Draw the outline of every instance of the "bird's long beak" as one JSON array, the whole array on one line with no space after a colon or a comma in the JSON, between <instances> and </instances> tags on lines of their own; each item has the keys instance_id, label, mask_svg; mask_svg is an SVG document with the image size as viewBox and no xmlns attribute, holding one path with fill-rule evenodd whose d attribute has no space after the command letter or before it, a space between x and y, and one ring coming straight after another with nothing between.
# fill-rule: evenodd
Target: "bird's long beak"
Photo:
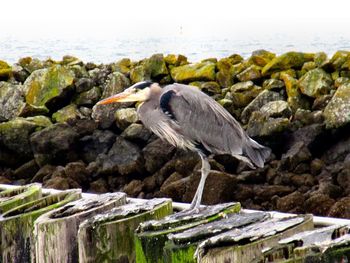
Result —
<instances>
[{"instance_id":1,"label":"bird's long beak","mask_svg":"<svg viewBox=\"0 0 350 263\"><path fill-rule=\"evenodd\" d=\"M97 103L96 105L102 105L114 103L119 102L129 102L144 101L147 99L146 92L145 93L142 89L140 92L134 93L129 91L125 91L121 93L117 94L102 100Z\"/></svg>"}]
</instances>

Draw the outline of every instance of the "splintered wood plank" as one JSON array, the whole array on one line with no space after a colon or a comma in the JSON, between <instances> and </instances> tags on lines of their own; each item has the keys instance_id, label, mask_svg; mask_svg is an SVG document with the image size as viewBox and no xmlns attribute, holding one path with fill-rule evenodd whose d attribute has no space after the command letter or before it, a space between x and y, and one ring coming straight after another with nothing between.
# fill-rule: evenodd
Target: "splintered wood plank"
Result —
<instances>
[{"instance_id":1,"label":"splintered wood plank","mask_svg":"<svg viewBox=\"0 0 350 263\"><path fill-rule=\"evenodd\" d=\"M78 234L79 252L79 263L98 263L121 262L125 263L130 262L135 262L137 252L134 245L135 231L141 222L147 221L153 219L160 219L172 213L172 204L170 199L154 199L142 201L132 200L127 204L113 209L109 211L93 217L85 221L80 225Z\"/></svg>"},{"instance_id":2,"label":"splintered wood plank","mask_svg":"<svg viewBox=\"0 0 350 263\"><path fill-rule=\"evenodd\" d=\"M146 222L141 224L137 231L136 240L135 240L137 255L137 262L154 263L165 262L164 251L165 242L168 241L168 235L172 233L178 233L197 226L215 221L224 218L229 214L239 212L241 207L239 203L227 203L211 206L206 206L201 208L196 213L192 211L185 211L176 213L172 215L168 216L161 220L156 221L154 220Z\"/></svg>"},{"instance_id":3,"label":"splintered wood plank","mask_svg":"<svg viewBox=\"0 0 350 263\"><path fill-rule=\"evenodd\" d=\"M200 225L195 227L176 234L169 234L168 237L169 241L166 242L164 249L164 254L165 262L170 263L192 262L195 263L196 261L194 254L196 250L199 243L206 239L219 234L236 228L240 228L269 218L269 214L263 212L247 213L242 212L238 213L227 214L227 217L220 220Z\"/></svg>"},{"instance_id":4,"label":"splintered wood plank","mask_svg":"<svg viewBox=\"0 0 350 263\"><path fill-rule=\"evenodd\" d=\"M33 234L34 226L34 221L41 215L47 212L62 206L70 202L81 198L81 190L68 190L46 196L34 201L24 204L6 212L0 218L0 240L1 262L6 263L14 263L35 262L30 259L35 258L34 251L34 238Z\"/></svg>"},{"instance_id":5,"label":"splintered wood plank","mask_svg":"<svg viewBox=\"0 0 350 263\"><path fill-rule=\"evenodd\" d=\"M304 216L298 216L282 218L271 218L264 221L249 225L245 227L232 230L205 240L199 245L195 254L198 262L208 263L231 262L241 262L239 263L251 262L261 257L264 250L279 244L278 241L299 232L313 229L312 215L306 215Z\"/></svg>"},{"instance_id":6,"label":"splintered wood plank","mask_svg":"<svg viewBox=\"0 0 350 263\"><path fill-rule=\"evenodd\" d=\"M16 207L34 200L38 199L42 197L42 193L41 186L40 184L33 183L35 184L31 184L23 186L16 187L12 189L8 189L0 192L0 214L2 214Z\"/></svg>"},{"instance_id":7,"label":"splintered wood plank","mask_svg":"<svg viewBox=\"0 0 350 263\"><path fill-rule=\"evenodd\" d=\"M99 214L126 203L126 194L122 193L106 193L108 194L97 195L93 197L85 198L69 203L64 206L42 215L35 221L35 226L34 230L35 240L36 262L39 263L44 263L48 262L53 263L59 263L63 262L68 263L74 263L79 262L78 255L78 243L77 236L80 223L93 216Z\"/></svg>"}]
</instances>

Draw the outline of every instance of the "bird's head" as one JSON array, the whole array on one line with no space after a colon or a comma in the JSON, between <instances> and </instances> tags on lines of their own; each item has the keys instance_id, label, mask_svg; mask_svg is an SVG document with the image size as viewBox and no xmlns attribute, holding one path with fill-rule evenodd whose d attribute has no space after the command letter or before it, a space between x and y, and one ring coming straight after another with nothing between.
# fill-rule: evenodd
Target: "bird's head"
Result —
<instances>
[{"instance_id":1,"label":"bird's head","mask_svg":"<svg viewBox=\"0 0 350 263\"><path fill-rule=\"evenodd\" d=\"M101 105L113 103L118 102L141 102L145 101L149 98L150 94L150 88L153 83L149 81L142 81L144 82L139 82L126 89L122 92L104 99L98 102L96 105Z\"/></svg>"}]
</instances>

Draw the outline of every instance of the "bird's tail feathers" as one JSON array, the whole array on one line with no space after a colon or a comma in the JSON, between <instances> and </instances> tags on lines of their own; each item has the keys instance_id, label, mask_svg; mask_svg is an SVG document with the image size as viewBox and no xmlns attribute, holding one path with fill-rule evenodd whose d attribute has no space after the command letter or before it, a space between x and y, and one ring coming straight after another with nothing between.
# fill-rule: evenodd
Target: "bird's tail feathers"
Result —
<instances>
[{"instance_id":1,"label":"bird's tail feathers","mask_svg":"<svg viewBox=\"0 0 350 263\"><path fill-rule=\"evenodd\" d=\"M252 139L248 137L246 143L246 144L243 150L243 154L248 157L255 166L258 167L262 168L263 167L266 160L270 155L271 153L271 149L267 147L261 145Z\"/></svg>"}]
</instances>

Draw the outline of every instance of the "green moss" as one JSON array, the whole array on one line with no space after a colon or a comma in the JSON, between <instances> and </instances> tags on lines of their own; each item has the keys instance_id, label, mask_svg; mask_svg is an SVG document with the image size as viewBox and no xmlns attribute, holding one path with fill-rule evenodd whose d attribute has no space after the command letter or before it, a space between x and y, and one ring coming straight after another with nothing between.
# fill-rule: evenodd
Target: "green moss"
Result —
<instances>
[{"instance_id":1,"label":"green moss","mask_svg":"<svg viewBox=\"0 0 350 263\"><path fill-rule=\"evenodd\" d=\"M7 78L11 75L12 69L10 65L9 65L4 61L0 60L0 78Z\"/></svg>"},{"instance_id":2,"label":"green moss","mask_svg":"<svg viewBox=\"0 0 350 263\"><path fill-rule=\"evenodd\" d=\"M332 81L331 76L322 69L318 68L317 69L313 69L307 72L304 76L299 79L298 84L299 87L302 93L310 97L312 97L316 98L322 95L328 94L330 92L331 88Z\"/></svg>"},{"instance_id":3,"label":"green moss","mask_svg":"<svg viewBox=\"0 0 350 263\"><path fill-rule=\"evenodd\" d=\"M197 261L194 256L196 249L198 244L196 243L187 244L183 245L176 245L172 243L174 242L169 241L165 243L164 250L164 262L167 263L196 263Z\"/></svg>"},{"instance_id":4,"label":"green moss","mask_svg":"<svg viewBox=\"0 0 350 263\"><path fill-rule=\"evenodd\" d=\"M183 66L175 67L171 69L171 75L173 79L177 82L181 82L202 81L211 81L215 80L215 64L211 62L201 62L201 63L185 65Z\"/></svg>"},{"instance_id":5,"label":"green moss","mask_svg":"<svg viewBox=\"0 0 350 263\"><path fill-rule=\"evenodd\" d=\"M77 107L75 104L70 104L59 110L52 115L52 119L56 122L61 123L67 122L69 120L78 119L82 116Z\"/></svg>"}]
</instances>

